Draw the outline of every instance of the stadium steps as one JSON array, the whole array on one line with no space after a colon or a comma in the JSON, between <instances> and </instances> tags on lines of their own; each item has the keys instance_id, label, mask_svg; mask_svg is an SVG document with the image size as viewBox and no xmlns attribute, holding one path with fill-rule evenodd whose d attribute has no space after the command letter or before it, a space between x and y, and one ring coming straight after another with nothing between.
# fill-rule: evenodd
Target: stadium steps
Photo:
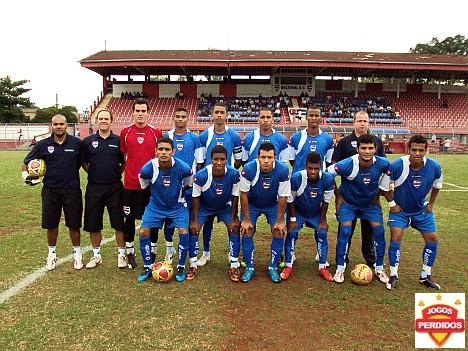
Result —
<instances>
[{"instance_id":1,"label":"stadium steps","mask_svg":"<svg viewBox=\"0 0 468 351\"><path fill-rule=\"evenodd\" d=\"M89 119L92 121L94 121L97 114L102 110L107 109L108 105L110 102L112 98L112 94L108 93L110 94L106 94L101 100L99 104L93 112Z\"/></svg>"}]
</instances>

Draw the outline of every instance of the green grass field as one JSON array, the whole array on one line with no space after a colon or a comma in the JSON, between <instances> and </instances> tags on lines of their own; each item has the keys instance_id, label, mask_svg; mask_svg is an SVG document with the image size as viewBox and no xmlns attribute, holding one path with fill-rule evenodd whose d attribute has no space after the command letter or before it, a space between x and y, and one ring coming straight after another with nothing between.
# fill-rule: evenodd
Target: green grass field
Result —
<instances>
[{"instance_id":1,"label":"green grass field","mask_svg":"<svg viewBox=\"0 0 468 351\"><path fill-rule=\"evenodd\" d=\"M141 263L137 270L117 270L116 265L116 248L113 242L102 247L104 264L93 270L74 271L71 262L67 262L42 277L0 306L0 350L281 350L286 348L290 350L406 350L414 348L414 292L431 292L418 283L423 240L414 230L408 230L403 241L400 268L400 284L396 290L390 292L377 280L365 287L353 286L348 275L343 285L327 282L318 276L314 259L315 247L310 228L300 233L293 276L286 282L275 286L266 276L270 237L263 217L256 235L256 276L250 284L232 284L227 277L227 236L222 226L216 225L212 246L212 261L200 270L198 278L192 282L160 284L154 282L138 283L136 279ZM0 294L34 271L44 266L47 250L45 233L40 227L40 186L28 187L20 179L20 166L24 152L1 152L0 158ZM435 206L440 241L439 252L433 274L443 288L442 292L468 292L466 256L468 245L466 238L468 227L464 219L468 189L468 155L435 156L443 166L445 182L467 188L445 185ZM333 208L329 209L331 273L335 270L336 223ZM71 245L65 226L60 226L58 257L71 254ZM350 255L351 265L362 263L359 230L355 235ZM160 239L157 257L164 259L164 240ZM87 233L82 233L82 246L90 245ZM107 222L105 236L112 236ZM84 257L85 264L91 256L88 252ZM390 233L386 227L387 245Z\"/></svg>"}]
</instances>

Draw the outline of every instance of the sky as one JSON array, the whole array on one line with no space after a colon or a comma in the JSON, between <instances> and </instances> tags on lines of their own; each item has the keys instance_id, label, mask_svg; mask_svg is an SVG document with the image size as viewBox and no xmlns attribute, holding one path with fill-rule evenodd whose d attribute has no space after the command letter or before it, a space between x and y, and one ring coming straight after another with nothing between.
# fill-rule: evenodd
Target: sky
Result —
<instances>
[{"instance_id":1,"label":"sky","mask_svg":"<svg viewBox=\"0 0 468 351\"><path fill-rule=\"evenodd\" d=\"M199 1L174 0L170 1L90 0L73 1L24 0L20 1L1 1L0 6L1 19L0 24L0 77L9 76L16 80L30 80L26 87L32 90L27 94L33 103L40 107L54 106L57 93L60 105L74 105L81 111L93 102L103 89L101 76L80 66L79 60L104 49L104 43L107 42L107 50L162 50L191 49L205 50L209 48L239 50L361 51L380 52L407 52L418 43L427 43L434 37L441 39L458 34L468 36L468 1L453 0L437 1L433 0L353 1L340 0L308 1L219 0Z\"/></svg>"}]
</instances>

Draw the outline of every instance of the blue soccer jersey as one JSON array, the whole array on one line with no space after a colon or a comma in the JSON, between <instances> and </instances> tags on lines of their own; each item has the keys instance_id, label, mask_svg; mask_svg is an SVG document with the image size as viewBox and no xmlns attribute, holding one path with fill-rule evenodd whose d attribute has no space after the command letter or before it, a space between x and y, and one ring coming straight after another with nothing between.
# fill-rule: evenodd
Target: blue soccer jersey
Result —
<instances>
[{"instance_id":1,"label":"blue soccer jersey","mask_svg":"<svg viewBox=\"0 0 468 351\"><path fill-rule=\"evenodd\" d=\"M260 170L260 166L257 159L246 164L243 169L241 176L240 186L240 190L244 192L248 192L248 198L250 203L259 208L269 207L276 204L279 196L288 197L291 195L291 190L289 178L289 172L288 168L283 162L275 161L272 172L265 173Z\"/></svg>"},{"instance_id":2,"label":"blue soccer jersey","mask_svg":"<svg viewBox=\"0 0 468 351\"><path fill-rule=\"evenodd\" d=\"M200 134L200 142L204 152L205 166L211 164L211 149L216 145L222 145L227 151L228 161L227 159L227 164L234 167L234 160L238 160L242 159L242 150L241 139L238 133L231 128L225 126L225 132L221 133L216 133L214 130L214 126L211 126Z\"/></svg>"},{"instance_id":3,"label":"blue soccer jersey","mask_svg":"<svg viewBox=\"0 0 468 351\"><path fill-rule=\"evenodd\" d=\"M200 205L207 210L215 212L223 210L232 205L231 200L232 196L239 196L239 183L240 177L239 173L234 167L226 166L225 170L225 175L220 178L213 177L212 170L212 165L208 165L196 173L194 177L193 191L192 196L195 197L200 197Z\"/></svg>"},{"instance_id":4,"label":"blue soccer jersey","mask_svg":"<svg viewBox=\"0 0 468 351\"><path fill-rule=\"evenodd\" d=\"M168 137L173 140L174 144L174 157L179 159L190 165L195 173L196 169L197 163L204 163L203 150L201 146L199 138L197 135L190 131L188 131L184 134L180 135L175 133L174 128L163 135L166 137Z\"/></svg>"},{"instance_id":5,"label":"blue soccer jersey","mask_svg":"<svg viewBox=\"0 0 468 351\"><path fill-rule=\"evenodd\" d=\"M441 189L443 177L440 164L435 160L424 157L424 166L417 171L411 169L410 165L409 156L403 156L393 162L390 166L386 175L384 176L383 183L387 188L390 182L394 184L394 190L393 197L395 201L403 210L406 214L414 214L422 212L425 208L427 204L426 198L432 188Z\"/></svg>"},{"instance_id":6,"label":"blue soccer jersey","mask_svg":"<svg viewBox=\"0 0 468 351\"><path fill-rule=\"evenodd\" d=\"M158 159L154 158L147 162L142 168L139 175L140 183L142 188L150 187L151 196L148 206L152 206L160 211L170 211L178 208L186 204L183 195L183 187L186 185L191 185L192 172L191 167L184 162L178 159L172 158L172 165L170 169L166 170L160 169Z\"/></svg>"},{"instance_id":7,"label":"blue soccer jersey","mask_svg":"<svg viewBox=\"0 0 468 351\"><path fill-rule=\"evenodd\" d=\"M311 136L307 134L307 128L294 134L289 141L289 159L294 161L293 173L301 170L305 168L307 155L311 152L316 152L320 155L322 163L322 169L325 169L327 163L331 163L334 148L332 136L327 133L320 130L318 136Z\"/></svg>"},{"instance_id":8,"label":"blue soccer jersey","mask_svg":"<svg viewBox=\"0 0 468 351\"><path fill-rule=\"evenodd\" d=\"M320 214L321 206L323 202L329 203L334 191L334 177L329 173L320 171L319 178L316 182L312 182L307 179L307 170L303 170L293 174L291 177L291 197L287 202L294 202L294 207L297 213L304 217L309 218Z\"/></svg>"},{"instance_id":9,"label":"blue soccer jersey","mask_svg":"<svg viewBox=\"0 0 468 351\"><path fill-rule=\"evenodd\" d=\"M377 196L379 189L379 185L382 180L382 175L387 172L390 164L386 158L374 156L373 164L366 168L359 167L359 161L358 154L357 154L328 167L328 171L334 176L338 175L341 176L341 184L339 188L341 194L347 203L357 207L368 207L373 203Z\"/></svg>"},{"instance_id":10,"label":"blue soccer jersey","mask_svg":"<svg viewBox=\"0 0 468 351\"><path fill-rule=\"evenodd\" d=\"M242 161L251 161L257 158L259 148L261 144L265 142L269 142L273 144L275 149L275 158L285 162L289 159L288 152L288 144L286 138L281 134L273 129L273 133L269 135L261 135L259 127L252 132L245 136L243 143L242 152Z\"/></svg>"}]
</instances>

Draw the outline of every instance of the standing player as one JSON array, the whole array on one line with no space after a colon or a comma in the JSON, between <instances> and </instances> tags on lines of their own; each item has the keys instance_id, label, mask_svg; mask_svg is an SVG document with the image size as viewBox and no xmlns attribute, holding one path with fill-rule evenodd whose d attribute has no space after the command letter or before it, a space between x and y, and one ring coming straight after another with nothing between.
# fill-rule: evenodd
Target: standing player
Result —
<instances>
[{"instance_id":1,"label":"standing player","mask_svg":"<svg viewBox=\"0 0 468 351\"><path fill-rule=\"evenodd\" d=\"M127 251L128 267L132 269L136 267L136 263L134 249L135 223L135 219L141 219L145 207L149 200L150 195L149 190L143 190L140 185L138 174L141 168L146 162L155 157L155 150L158 140L162 135L161 131L148 124L148 102L144 99L139 98L134 100L133 105L133 113L134 123L122 129L120 136L120 145L121 151L126 155L126 162L124 178L123 204L124 222L124 232ZM153 243L152 251L154 258L155 254L157 237L157 231L152 230L151 236Z\"/></svg>"},{"instance_id":2,"label":"standing player","mask_svg":"<svg viewBox=\"0 0 468 351\"><path fill-rule=\"evenodd\" d=\"M242 152L241 139L238 133L226 125L228 114L227 105L221 102L214 103L212 114L214 124L199 135L201 144L204 149L205 166L211 164L210 156L212 148L217 145L223 146L227 151L227 164L238 169L242 164ZM210 244L213 226L213 219L209 218L205 223L203 227L203 254L198 261L198 266L204 266L210 259Z\"/></svg>"},{"instance_id":3,"label":"standing player","mask_svg":"<svg viewBox=\"0 0 468 351\"><path fill-rule=\"evenodd\" d=\"M174 124L174 128L164 134L165 137L169 137L174 143L174 158L177 158L183 161L192 167L193 173L202 168L204 162L203 151L198 136L189 130L187 128L188 120L187 111L184 107L180 107L175 110L173 118ZM166 241L166 254L165 261L171 264L175 250L173 247L173 236L175 228L164 225L164 233ZM185 195L185 199L190 213L191 213L192 195L192 188L187 188Z\"/></svg>"},{"instance_id":4,"label":"standing player","mask_svg":"<svg viewBox=\"0 0 468 351\"><path fill-rule=\"evenodd\" d=\"M83 169L88 173L88 181L85 196L84 230L90 232L91 243L93 248L93 256L85 268L93 268L102 263L100 248L102 237L104 207L107 207L111 226L115 231L115 236L118 249L118 257L117 264L119 269L127 267L125 252L125 243L123 231L123 217L121 200L123 187L121 180L121 174L124 169L124 158L119 146L119 136L112 133L111 128L113 118L111 112L107 110L98 111L96 118L98 129L97 133L90 135L83 140L82 156L81 160Z\"/></svg>"},{"instance_id":5,"label":"standing player","mask_svg":"<svg viewBox=\"0 0 468 351\"><path fill-rule=\"evenodd\" d=\"M333 278L326 268L326 264L328 255L328 243L327 236L328 226L326 217L330 200L334 190L334 179L332 175L326 172L321 172L321 157L317 152L312 152L307 155L306 166L304 170L294 173L291 177L291 196L288 200L288 215L289 213L288 233L285 242L285 256L286 260L285 267L281 275L282 280L287 280L292 273L293 259L298 234L304 225L314 229L315 235L318 239L317 244L317 249L319 256L319 274L326 280L333 281Z\"/></svg>"},{"instance_id":6,"label":"standing player","mask_svg":"<svg viewBox=\"0 0 468 351\"><path fill-rule=\"evenodd\" d=\"M258 120L259 124L259 128L257 128L252 132L245 136L242 149L242 160L244 163L252 161L257 158L259 146L265 142L269 142L273 144L275 148L275 154L279 160L286 162L289 158L288 151L288 146L286 138L281 134L272 128L273 124L273 116L271 110L267 107L261 107Z\"/></svg>"},{"instance_id":7,"label":"standing player","mask_svg":"<svg viewBox=\"0 0 468 351\"><path fill-rule=\"evenodd\" d=\"M357 141L359 136L369 133L369 115L364 111L358 111L354 117L354 129L351 134L341 139L337 144L332 158L334 163L338 162L342 160L357 154ZM375 267L375 256L373 232L369 221L361 218L361 234L362 242L361 251L367 265L371 267ZM375 156L385 157L385 151L381 139L375 136L374 137L376 148ZM357 220L355 219L352 223L351 235L348 244L348 252L351 245L352 237L355 229ZM346 262L348 262L348 257L346 257Z\"/></svg>"},{"instance_id":8,"label":"standing player","mask_svg":"<svg viewBox=\"0 0 468 351\"><path fill-rule=\"evenodd\" d=\"M238 282L240 278L239 262L240 242L239 232L232 227L239 228L239 220L237 215L238 207L239 185L239 172L233 167L226 165L227 159L227 151L222 145L216 145L211 150L211 164L199 171L194 177L193 194L193 219L191 223L190 248L189 254L191 267L186 279L193 279L197 271L198 239L198 234L202 226L209 217L218 217L218 221L222 221L226 226L228 232L230 264L229 274L231 281Z\"/></svg>"},{"instance_id":9,"label":"standing player","mask_svg":"<svg viewBox=\"0 0 468 351\"><path fill-rule=\"evenodd\" d=\"M141 227L139 234L140 245L140 249L144 264L144 270L138 275L138 281L146 281L151 275L152 271L151 267L153 262L151 255L150 228L160 229L166 221L170 221L172 225L178 228L179 236L179 260L177 268L176 281L180 282L185 280L186 276L185 269L185 262L189 247L189 216L187 206L184 197L184 186L191 186L192 176L192 172L190 166L178 159L173 158L174 146L173 141L169 138L162 138L158 140L157 151L157 158L152 159L145 164L141 170L139 176L142 188L150 186L151 190L150 200L144 211Z\"/></svg>"},{"instance_id":10,"label":"standing player","mask_svg":"<svg viewBox=\"0 0 468 351\"><path fill-rule=\"evenodd\" d=\"M283 248L286 229L284 222L284 216L288 197L291 196L291 192L288 167L280 161L275 160L275 152L274 145L270 143L264 143L260 145L257 159L246 164L243 170L240 183L242 216L241 221L242 249L247 267L242 277L242 282L247 283L253 278L254 274L253 258L254 254L254 244L253 237L257 220L261 214L265 214L267 220L271 227L272 238L271 247L271 258L268 271L271 280L276 283L280 283L281 279L277 267Z\"/></svg>"},{"instance_id":11,"label":"standing player","mask_svg":"<svg viewBox=\"0 0 468 351\"><path fill-rule=\"evenodd\" d=\"M309 152L315 152L320 155L322 164L322 169L325 169L326 165L331 163L333 151L333 137L319 128L322 120L320 107L315 106L311 106L307 108L307 118L308 126L303 130L294 134L289 141L289 158L290 162L293 167L293 173L302 170L306 163L306 159Z\"/></svg>"},{"instance_id":12,"label":"standing player","mask_svg":"<svg viewBox=\"0 0 468 351\"><path fill-rule=\"evenodd\" d=\"M68 228L73 247L74 259L74 268L78 270L83 267L80 245L80 233L82 213L83 208L79 174L82 141L78 138L67 134L67 124L66 117L62 115L54 115L52 119L52 135L38 142L25 158L22 167L22 175L25 182L29 185L35 185L40 182L39 177L28 176L27 165L33 159L44 159L47 167L43 182L44 184L41 195L42 199L42 228L47 229L48 253L46 269L50 271L55 269L57 260L56 251L59 224L61 216L62 208L65 216L65 224Z\"/></svg>"},{"instance_id":13,"label":"standing player","mask_svg":"<svg viewBox=\"0 0 468 351\"><path fill-rule=\"evenodd\" d=\"M426 286L435 289L441 289L440 285L433 281L431 272L437 254L438 242L433 207L440 189L442 188L442 171L439 163L425 156L427 152L427 141L422 135L414 135L408 142L409 156L404 156L394 161L390 166L389 170L384 178L385 187L389 187L391 181L394 185L393 197L390 192L385 193L385 197L389 202L390 210L388 224L391 231L391 240L388 252L390 264L390 277L386 288L391 289L396 287L398 280L398 269L400 258L400 246L404 231L410 224L414 228L420 232L425 241L425 245L422 256L423 260L423 265L419 281ZM425 200L430 191L429 203Z\"/></svg>"},{"instance_id":14,"label":"standing player","mask_svg":"<svg viewBox=\"0 0 468 351\"><path fill-rule=\"evenodd\" d=\"M375 138L368 134L363 134L357 139L358 154L330 166L327 170L334 176L341 175L341 184L336 194L337 198L337 217L339 224L339 229L336 253L338 264L334 279L337 283L343 283L346 264L346 257L348 250L348 244L352 222L355 218L367 219L370 223L375 237L376 257L375 273L381 282L388 283L388 278L383 269L383 263L385 252L385 241L382 210L378 201L379 193L379 182L381 182L382 175L386 173L389 167L389 161L385 158L375 156L376 146ZM389 190L381 184L382 190L387 191Z\"/></svg>"}]
</instances>

